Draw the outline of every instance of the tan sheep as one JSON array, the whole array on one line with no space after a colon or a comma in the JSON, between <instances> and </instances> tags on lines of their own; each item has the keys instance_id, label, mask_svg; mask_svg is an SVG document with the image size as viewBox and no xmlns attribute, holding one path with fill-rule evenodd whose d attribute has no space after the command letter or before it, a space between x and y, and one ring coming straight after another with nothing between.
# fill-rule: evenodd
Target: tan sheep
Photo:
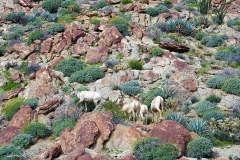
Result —
<instances>
[{"instance_id":1,"label":"tan sheep","mask_svg":"<svg viewBox=\"0 0 240 160\"><path fill-rule=\"evenodd\" d=\"M151 103L152 117L152 122L156 121L155 120L155 118L154 113L157 112L158 112L160 116L160 120L162 120L162 116L163 108L164 107L163 104L164 101L162 97L160 96L158 96L154 98ZM158 118L158 113L157 115L157 120Z\"/></svg>"}]
</instances>

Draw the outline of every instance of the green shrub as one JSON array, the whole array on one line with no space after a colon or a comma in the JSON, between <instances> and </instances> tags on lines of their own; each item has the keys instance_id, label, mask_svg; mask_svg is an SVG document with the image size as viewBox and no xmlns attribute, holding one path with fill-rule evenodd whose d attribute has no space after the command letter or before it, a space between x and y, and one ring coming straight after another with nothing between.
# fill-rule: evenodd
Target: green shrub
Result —
<instances>
[{"instance_id":1,"label":"green shrub","mask_svg":"<svg viewBox=\"0 0 240 160\"><path fill-rule=\"evenodd\" d=\"M23 103L22 101L22 105L28 105L33 109L37 108L39 99L40 98L36 97L34 98L26 99Z\"/></svg>"},{"instance_id":2,"label":"green shrub","mask_svg":"<svg viewBox=\"0 0 240 160\"><path fill-rule=\"evenodd\" d=\"M4 145L6 146L2 146L0 149L0 159L3 160L18 160L22 152L22 149L18 147L16 147L12 145Z\"/></svg>"},{"instance_id":3,"label":"green shrub","mask_svg":"<svg viewBox=\"0 0 240 160\"><path fill-rule=\"evenodd\" d=\"M194 119L192 120L191 120L187 123L186 128L187 128L189 132L194 132L198 134L200 136L204 135L208 130L206 122L200 119Z\"/></svg>"},{"instance_id":4,"label":"green shrub","mask_svg":"<svg viewBox=\"0 0 240 160\"><path fill-rule=\"evenodd\" d=\"M212 147L213 147L213 145L209 139L203 137L199 137L201 138L198 138L192 141L187 144L187 155L188 157L199 158L203 158L210 155Z\"/></svg>"},{"instance_id":5,"label":"green shrub","mask_svg":"<svg viewBox=\"0 0 240 160\"><path fill-rule=\"evenodd\" d=\"M120 88L125 94L130 95L135 95L143 90L141 88L138 81L136 80L131 80L133 81L126 82L120 86Z\"/></svg>"},{"instance_id":6,"label":"green shrub","mask_svg":"<svg viewBox=\"0 0 240 160\"><path fill-rule=\"evenodd\" d=\"M172 0L164 0L164 3L167 4L172 4Z\"/></svg>"},{"instance_id":7,"label":"green shrub","mask_svg":"<svg viewBox=\"0 0 240 160\"><path fill-rule=\"evenodd\" d=\"M22 28L17 28L19 27L15 28L12 32L4 33L2 37L4 40L10 40L17 39L21 37L23 35L24 31Z\"/></svg>"},{"instance_id":8,"label":"green shrub","mask_svg":"<svg viewBox=\"0 0 240 160\"><path fill-rule=\"evenodd\" d=\"M43 8L45 10L51 13L56 13L57 12L59 7L60 7L61 3L61 0L44 0L41 5Z\"/></svg>"},{"instance_id":9,"label":"green shrub","mask_svg":"<svg viewBox=\"0 0 240 160\"><path fill-rule=\"evenodd\" d=\"M216 94L212 94L205 99L206 100L214 104L219 103L220 102L222 98L215 95Z\"/></svg>"},{"instance_id":10,"label":"green shrub","mask_svg":"<svg viewBox=\"0 0 240 160\"><path fill-rule=\"evenodd\" d=\"M198 11L202 14L207 14L209 9L210 9L211 5L211 0L200 0L198 3Z\"/></svg>"},{"instance_id":11,"label":"green shrub","mask_svg":"<svg viewBox=\"0 0 240 160\"><path fill-rule=\"evenodd\" d=\"M48 130L46 126L42 123L38 122L32 122L34 123L30 123L27 125L26 126L23 130L24 135L25 134L29 134L33 136L34 137L38 136L41 137L45 137L47 134Z\"/></svg>"},{"instance_id":12,"label":"green shrub","mask_svg":"<svg viewBox=\"0 0 240 160\"><path fill-rule=\"evenodd\" d=\"M150 52L151 57L156 56L161 56L163 54L163 50L161 48L157 47L153 47L152 49L151 47L149 54Z\"/></svg>"},{"instance_id":13,"label":"green shrub","mask_svg":"<svg viewBox=\"0 0 240 160\"><path fill-rule=\"evenodd\" d=\"M52 25L47 28L47 33L54 35L58 33L63 32L65 29L64 25L56 23Z\"/></svg>"},{"instance_id":14,"label":"green shrub","mask_svg":"<svg viewBox=\"0 0 240 160\"><path fill-rule=\"evenodd\" d=\"M76 122L74 119L69 117L70 118L62 118L57 120L53 123L52 130L53 134L52 132L52 135L54 138L60 137L59 136L61 132L62 131L66 128L69 127L73 128L75 126Z\"/></svg>"},{"instance_id":15,"label":"green shrub","mask_svg":"<svg viewBox=\"0 0 240 160\"><path fill-rule=\"evenodd\" d=\"M187 122L187 118L185 116L178 112L172 112L168 113L168 114L165 118L165 120L172 120L181 124L184 126L186 126Z\"/></svg>"},{"instance_id":16,"label":"green shrub","mask_svg":"<svg viewBox=\"0 0 240 160\"><path fill-rule=\"evenodd\" d=\"M240 79L238 78L229 78L231 79L227 79L224 83L222 87L222 90L229 94L232 94L240 96Z\"/></svg>"},{"instance_id":17,"label":"green shrub","mask_svg":"<svg viewBox=\"0 0 240 160\"><path fill-rule=\"evenodd\" d=\"M128 32L128 28L130 25L127 19L126 19L122 17L114 17L116 18L111 18L109 21L109 25L112 26L114 25L123 36L127 36L130 35L129 30Z\"/></svg>"},{"instance_id":18,"label":"green shrub","mask_svg":"<svg viewBox=\"0 0 240 160\"><path fill-rule=\"evenodd\" d=\"M7 84L5 86L1 86L0 88L4 90L4 91L8 91L16 89L21 87L21 84L19 83L13 82L11 78L7 78L8 80Z\"/></svg>"},{"instance_id":19,"label":"green shrub","mask_svg":"<svg viewBox=\"0 0 240 160\"><path fill-rule=\"evenodd\" d=\"M202 102L198 102L195 106L194 109L196 112L198 116L203 116L205 113L215 109L216 107L211 102L207 101L200 101Z\"/></svg>"},{"instance_id":20,"label":"green shrub","mask_svg":"<svg viewBox=\"0 0 240 160\"><path fill-rule=\"evenodd\" d=\"M90 20L91 25L92 24L96 24L94 25L99 24L102 22L96 17L92 17Z\"/></svg>"},{"instance_id":21,"label":"green shrub","mask_svg":"<svg viewBox=\"0 0 240 160\"><path fill-rule=\"evenodd\" d=\"M2 55L3 57L6 52L6 46L1 46L0 49L0 58Z\"/></svg>"},{"instance_id":22,"label":"green shrub","mask_svg":"<svg viewBox=\"0 0 240 160\"><path fill-rule=\"evenodd\" d=\"M128 63L128 65L131 69L142 70L143 64L141 61L135 60L129 60Z\"/></svg>"},{"instance_id":23,"label":"green shrub","mask_svg":"<svg viewBox=\"0 0 240 160\"><path fill-rule=\"evenodd\" d=\"M34 142L34 137L32 135L28 134L20 134L16 136L11 140L11 142L14 146L22 148L26 148Z\"/></svg>"},{"instance_id":24,"label":"green shrub","mask_svg":"<svg viewBox=\"0 0 240 160\"><path fill-rule=\"evenodd\" d=\"M61 2L61 7L63 8L67 8L68 11L72 13L75 12L79 12L80 10L80 8L78 4L73 0L66 0Z\"/></svg>"},{"instance_id":25,"label":"green shrub","mask_svg":"<svg viewBox=\"0 0 240 160\"><path fill-rule=\"evenodd\" d=\"M147 105L149 108L152 101L152 99L156 97L157 96L165 97L164 96L164 91L162 89L158 88L156 88L156 89L148 91L149 92L140 95L141 98L143 102L143 104Z\"/></svg>"},{"instance_id":26,"label":"green shrub","mask_svg":"<svg viewBox=\"0 0 240 160\"><path fill-rule=\"evenodd\" d=\"M224 37L222 36L217 35L213 35L210 37L206 37L202 38L201 43L202 44L206 45L208 47L215 47L222 46L226 44L224 40Z\"/></svg>"},{"instance_id":27,"label":"green shrub","mask_svg":"<svg viewBox=\"0 0 240 160\"><path fill-rule=\"evenodd\" d=\"M121 0L122 4L127 4L132 3L132 0L122 0L122 2Z\"/></svg>"},{"instance_id":28,"label":"green shrub","mask_svg":"<svg viewBox=\"0 0 240 160\"><path fill-rule=\"evenodd\" d=\"M229 27L230 27L236 30L236 31L240 31L240 18L238 17L235 18L227 21L228 28Z\"/></svg>"},{"instance_id":29,"label":"green shrub","mask_svg":"<svg viewBox=\"0 0 240 160\"><path fill-rule=\"evenodd\" d=\"M43 34L42 30L36 30L31 32L30 32L28 36L27 43L28 45L32 44L34 40L38 39L43 36Z\"/></svg>"},{"instance_id":30,"label":"green shrub","mask_svg":"<svg viewBox=\"0 0 240 160\"><path fill-rule=\"evenodd\" d=\"M26 17L24 12L20 11L19 12L9 13L4 17L4 20L8 20L13 22L14 23L18 23L23 25L27 25L26 24L28 20L27 17Z\"/></svg>"},{"instance_id":31,"label":"green shrub","mask_svg":"<svg viewBox=\"0 0 240 160\"><path fill-rule=\"evenodd\" d=\"M160 139L156 138L148 138L144 140L137 143L134 148L133 153L136 159L139 160L155 160L159 159L164 160L172 160L177 158L179 151L174 145L170 143L166 143L162 146L159 145L161 141Z\"/></svg>"},{"instance_id":32,"label":"green shrub","mask_svg":"<svg viewBox=\"0 0 240 160\"><path fill-rule=\"evenodd\" d=\"M206 83L207 87L212 88L220 89L221 87L227 79L227 77L219 75L216 75L214 76L209 79L208 79Z\"/></svg>"},{"instance_id":33,"label":"green shrub","mask_svg":"<svg viewBox=\"0 0 240 160\"><path fill-rule=\"evenodd\" d=\"M127 118L123 111L121 109L119 105L115 102L109 101L107 101L103 103L102 106L106 111L111 111L113 115L113 122L116 124L123 123L123 121Z\"/></svg>"},{"instance_id":34,"label":"green shrub","mask_svg":"<svg viewBox=\"0 0 240 160\"><path fill-rule=\"evenodd\" d=\"M196 39L201 41L206 35L206 33L204 32L197 32L195 36Z\"/></svg>"},{"instance_id":35,"label":"green shrub","mask_svg":"<svg viewBox=\"0 0 240 160\"><path fill-rule=\"evenodd\" d=\"M107 6L107 4L104 0L100 0L99 2L98 0L98 3L94 5L91 9L93 11L99 10L100 9L106 6Z\"/></svg>"},{"instance_id":36,"label":"green shrub","mask_svg":"<svg viewBox=\"0 0 240 160\"><path fill-rule=\"evenodd\" d=\"M3 109L3 113L4 117L8 120L11 120L14 114L18 111L24 100L20 98L15 98L13 99L12 99L6 102L5 107Z\"/></svg>"},{"instance_id":37,"label":"green shrub","mask_svg":"<svg viewBox=\"0 0 240 160\"><path fill-rule=\"evenodd\" d=\"M172 7L177 11L180 12L182 12L182 7L180 6L176 6Z\"/></svg>"},{"instance_id":38,"label":"green shrub","mask_svg":"<svg viewBox=\"0 0 240 160\"><path fill-rule=\"evenodd\" d=\"M224 117L224 114L223 113L219 111L213 110L214 111L207 112L204 114L203 119L203 120L208 121L210 121L213 117L215 120L219 120L222 119L223 121Z\"/></svg>"},{"instance_id":39,"label":"green shrub","mask_svg":"<svg viewBox=\"0 0 240 160\"><path fill-rule=\"evenodd\" d=\"M81 61L77 60L74 58L69 58L65 59L58 63L58 64L55 68L55 70L60 71L64 74L64 76L70 77L71 75L77 71L81 70L85 67L85 63Z\"/></svg>"},{"instance_id":40,"label":"green shrub","mask_svg":"<svg viewBox=\"0 0 240 160\"><path fill-rule=\"evenodd\" d=\"M98 79L100 79L104 77L105 75L104 71L99 67L95 66L90 66L92 67L89 67L83 70L75 72L75 73L70 76L69 81L71 83L75 82L82 83L86 83L94 81Z\"/></svg>"},{"instance_id":41,"label":"green shrub","mask_svg":"<svg viewBox=\"0 0 240 160\"><path fill-rule=\"evenodd\" d=\"M151 16L155 17L155 16L159 15L160 12L159 12L158 8L152 7L148 7L150 8L146 8L145 11L145 12Z\"/></svg>"}]
</instances>

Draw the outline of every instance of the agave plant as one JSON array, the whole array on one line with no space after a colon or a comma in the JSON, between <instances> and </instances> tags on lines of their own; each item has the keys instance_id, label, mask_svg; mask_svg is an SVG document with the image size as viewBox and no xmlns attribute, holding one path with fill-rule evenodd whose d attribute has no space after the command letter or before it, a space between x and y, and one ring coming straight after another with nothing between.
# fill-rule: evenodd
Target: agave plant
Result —
<instances>
[{"instance_id":1,"label":"agave plant","mask_svg":"<svg viewBox=\"0 0 240 160\"><path fill-rule=\"evenodd\" d=\"M200 119L193 119L192 121L191 119L187 125L186 124L188 131L197 133L199 136L200 136L207 132L208 130L207 125L206 127L206 122Z\"/></svg>"},{"instance_id":2,"label":"agave plant","mask_svg":"<svg viewBox=\"0 0 240 160\"><path fill-rule=\"evenodd\" d=\"M177 31L177 25L175 20L171 19L167 21L168 26L167 30L168 28L168 32L173 32Z\"/></svg>"},{"instance_id":3,"label":"agave plant","mask_svg":"<svg viewBox=\"0 0 240 160\"><path fill-rule=\"evenodd\" d=\"M183 125L184 126L186 126L188 120L187 119L185 116L178 112L170 112L166 117L165 119L168 120L172 120L177 122Z\"/></svg>"}]
</instances>

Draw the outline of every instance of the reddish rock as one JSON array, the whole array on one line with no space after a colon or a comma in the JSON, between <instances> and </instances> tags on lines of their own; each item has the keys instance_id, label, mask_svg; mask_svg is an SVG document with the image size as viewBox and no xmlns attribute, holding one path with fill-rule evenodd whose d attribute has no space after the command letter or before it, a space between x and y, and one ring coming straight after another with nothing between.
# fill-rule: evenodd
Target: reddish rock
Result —
<instances>
[{"instance_id":1,"label":"reddish rock","mask_svg":"<svg viewBox=\"0 0 240 160\"><path fill-rule=\"evenodd\" d=\"M48 71L44 68L39 69L36 73L36 81L41 82L39 83L44 83L49 84L47 83L51 82L52 79L51 78Z\"/></svg>"},{"instance_id":2,"label":"reddish rock","mask_svg":"<svg viewBox=\"0 0 240 160\"><path fill-rule=\"evenodd\" d=\"M49 53L51 51L52 45L52 38L48 38L42 42L41 47L40 53L44 54L45 53Z\"/></svg>"},{"instance_id":3,"label":"reddish rock","mask_svg":"<svg viewBox=\"0 0 240 160\"><path fill-rule=\"evenodd\" d=\"M45 101L41 106L40 104L38 114L43 114L45 115L53 111L59 106L62 101L62 98L52 98L54 99L49 99L51 100Z\"/></svg>"},{"instance_id":4,"label":"reddish rock","mask_svg":"<svg viewBox=\"0 0 240 160\"><path fill-rule=\"evenodd\" d=\"M30 0L19 0L18 3L23 6L26 7L33 7L33 5L32 5Z\"/></svg>"},{"instance_id":5,"label":"reddish rock","mask_svg":"<svg viewBox=\"0 0 240 160\"><path fill-rule=\"evenodd\" d=\"M85 37L85 35L86 35L84 31L80 30L74 30L72 34L73 43L74 42L75 42L81 37Z\"/></svg>"},{"instance_id":6,"label":"reddish rock","mask_svg":"<svg viewBox=\"0 0 240 160\"><path fill-rule=\"evenodd\" d=\"M113 160L134 160L134 157L132 153L128 153L130 154L125 155L120 158L116 158Z\"/></svg>"},{"instance_id":7,"label":"reddish rock","mask_svg":"<svg viewBox=\"0 0 240 160\"><path fill-rule=\"evenodd\" d=\"M65 39L61 40L61 41L58 47L57 52L58 54L61 53L63 49L64 49L67 44L67 40Z\"/></svg>"},{"instance_id":8,"label":"reddish rock","mask_svg":"<svg viewBox=\"0 0 240 160\"><path fill-rule=\"evenodd\" d=\"M157 73L155 73L151 70L146 70L142 73L144 74L140 76L140 79L144 81L148 81L153 82L159 79L160 77L161 76Z\"/></svg>"},{"instance_id":9,"label":"reddish rock","mask_svg":"<svg viewBox=\"0 0 240 160\"><path fill-rule=\"evenodd\" d=\"M79 30L86 31L86 27L85 29L84 25L81 24L81 22L75 21L70 23L70 28L71 26L72 31L77 30Z\"/></svg>"},{"instance_id":10,"label":"reddish rock","mask_svg":"<svg viewBox=\"0 0 240 160\"><path fill-rule=\"evenodd\" d=\"M137 36L137 38L141 39L143 37L143 33L141 29L139 28L136 28L132 29L132 31L133 35Z\"/></svg>"},{"instance_id":11,"label":"reddish rock","mask_svg":"<svg viewBox=\"0 0 240 160\"><path fill-rule=\"evenodd\" d=\"M15 71L11 72L11 78L13 82L20 83L21 79L21 76L18 70L13 70Z\"/></svg>"},{"instance_id":12,"label":"reddish rock","mask_svg":"<svg viewBox=\"0 0 240 160\"><path fill-rule=\"evenodd\" d=\"M159 43L159 46L165 49L167 49L171 51L180 52L187 52L191 49L189 47L185 45L169 39L167 39L163 40L163 41Z\"/></svg>"},{"instance_id":13,"label":"reddish rock","mask_svg":"<svg viewBox=\"0 0 240 160\"><path fill-rule=\"evenodd\" d=\"M90 49L90 47L85 43L77 43L79 44L75 44L73 47L73 51L71 51L75 54L83 55L87 53Z\"/></svg>"},{"instance_id":14,"label":"reddish rock","mask_svg":"<svg viewBox=\"0 0 240 160\"><path fill-rule=\"evenodd\" d=\"M36 160L42 160L47 159L52 160L54 158L58 157L62 152L62 151L61 147L59 143L55 143L54 145L39 155L38 159Z\"/></svg>"},{"instance_id":15,"label":"reddish rock","mask_svg":"<svg viewBox=\"0 0 240 160\"><path fill-rule=\"evenodd\" d=\"M77 158L83 155L84 151L84 149L82 148L77 148L72 152L67 154L66 158L64 159L69 160L77 160Z\"/></svg>"},{"instance_id":16,"label":"reddish rock","mask_svg":"<svg viewBox=\"0 0 240 160\"><path fill-rule=\"evenodd\" d=\"M87 39L85 39L88 45L91 46L99 39L99 36L96 34L90 34L85 38Z\"/></svg>"},{"instance_id":17,"label":"reddish rock","mask_svg":"<svg viewBox=\"0 0 240 160\"><path fill-rule=\"evenodd\" d=\"M77 158L79 159L76 160L93 160L93 158L89 155L83 155Z\"/></svg>"},{"instance_id":18,"label":"reddish rock","mask_svg":"<svg viewBox=\"0 0 240 160\"><path fill-rule=\"evenodd\" d=\"M75 132L79 131L82 125L83 124L87 121L91 121L95 122L96 125L98 129L98 134L97 138L95 142L94 149L97 150L101 150L103 147L103 143L107 140L108 140L110 135L114 128L114 123L113 125L112 120L113 116L111 112L107 111L101 111L103 112L98 112L93 114L89 113L86 113L81 116L78 121L75 128L74 127L74 132Z\"/></svg>"},{"instance_id":19,"label":"reddish rock","mask_svg":"<svg viewBox=\"0 0 240 160\"><path fill-rule=\"evenodd\" d=\"M15 113L11 120L7 125L7 127L11 127L12 126L16 127L20 129L22 128L28 123L32 120L33 116L33 111L29 105L22 105L17 113Z\"/></svg>"},{"instance_id":20,"label":"reddish rock","mask_svg":"<svg viewBox=\"0 0 240 160\"><path fill-rule=\"evenodd\" d=\"M65 58L61 56L60 57L56 57L52 60L49 62L49 66L52 68L56 67L60 61L61 61Z\"/></svg>"},{"instance_id":21,"label":"reddish rock","mask_svg":"<svg viewBox=\"0 0 240 160\"><path fill-rule=\"evenodd\" d=\"M118 124L112 134L112 135L109 140L106 144L107 147L110 148L117 150L132 150L132 147L137 140L143 139L143 137L141 133L136 127L136 125L132 126L124 126L120 124Z\"/></svg>"},{"instance_id":22,"label":"reddish rock","mask_svg":"<svg viewBox=\"0 0 240 160\"><path fill-rule=\"evenodd\" d=\"M3 129L0 133L0 147L2 146L10 143L12 138L13 138L17 135L21 133L20 129L14 126L9 126L11 127L7 127Z\"/></svg>"},{"instance_id":23,"label":"reddish rock","mask_svg":"<svg viewBox=\"0 0 240 160\"><path fill-rule=\"evenodd\" d=\"M36 73L34 73L36 72L32 73L29 75L29 79L32 80L34 80L36 77Z\"/></svg>"},{"instance_id":24,"label":"reddish rock","mask_svg":"<svg viewBox=\"0 0 240 160\"><path fill-rule=\"evenodd\" d=\"M35 54L32 54L28 56L28 62L31 64L37 64L41 62L40 58Z\"/></svg>"},{"instance_id":25,"label":"reddish rock","mask_svg":"<svg viewBox=\"0 0 240 160\"><path fill-rule=\"evenodd\" d=\"M62 104L62 106L57 108L57 109L54 113L54 120L56 120L62 117L62 115L67 115L71 117L78 117L82 115L83 114L81 109L80 108L76 106L67 107L65 108Z\"/></svg>"},{"instance_id":26,"label":"reddish rock","mask_svg":"<svg viewBox=\"0 0 240 160\"><path fill-rule=\"evenodd\" d=\"M67 45L71 45L72 43L72 36L70 31L65 31L63 34L63 36L66 41Z\"/></svg>"},{"instance_id":27,"label":"reddish rock","mask_svg":"<svg viewBox=\"0 0 240 160\"><path fill-rule=\"evenodd\" d=\"M165 120L155 125L152 130L147 133L146 137L156 137L160 139L161 139L161 144L163 144L169 142L173 143L179 150L180 151L179 156L181 156L184 152L187 144L190 139L190 134L187 129L183 127L180 123L170 120Z\"/></svg>"},{"instance_id":28,"label":"reddish rock","mask_svg":"<svg viewBox=\"0 0 240 160\"><path fill-rule=\"evenodd\" d=\"M1 100L8 100L12 98L17 96L20 92L24 90L24 88L22 87L20 88L18 88L14 90L4 93L0 99Z\"/></svg>"},{"instance_id":29,"label":"reddish rock","mask_svg":"<svg viewBox=\"0 0 240 160\"><path fill-rule=\"evenodd\" d=\"M64 154L67 154L72 152L77 149L85 150L84 149L84 148L76 146L75 137L75 136L74 132L70 132L73 130L71 128L67 128L65 129L61 132L59 140L60 140L60 144Z\"/></svg>"},{"instance_id":30,"label":"reddish rock","mask_svg":"<svg viewBox=\"0 0 240 160\"><path fill-rule=\"evenodd\" d=\"M117 26L108 26L108 28L107 26L103 32L103 35L106 42L107 46L112 46L112 44L116 44L121 42L122 38L122 35L121 34L116 27Z\"/></svg>"},{"instance_id":31,"label":"reddish rock","mask_svg":"<svg viewBox=\"0 0 240 160\"><path fill-rule=\"evenodd\" d=\"M108 157L106 155L98 154L92 159L95 160L108 160Z\"/></svg>"},{"instance_id":32,"label":"reddish rock","mask_svg":"<svg viewBox=\"0 0 240 160\"><path fill-rule=\"evenodd\" d=\"M7 47L7 52L11 54L12 52L16 52L20 57L22 59L26 59L28 55L32 53L33 52L35 47L34 48L34 44L30 44L32 45L30 47L25 45L25 44L22 43L20 44L17 43L12 46L8 48Z\"/></svg>"},{"instance_id":33,"label":"reddish rock","mask_svg":"<svg viewBox=\"0 0 240 160\"><path fill-rule=\"evenodd\" d=\"M63 33L59 33L55 35L53 41L53 45L58 45L56 44L60 43L60 41L61 41L63 37Z\"/></svg>"},{"instance_id":34,"label":"reddish rock","mask_svg":"<svg viewBox=\"0 0 240 160\"><path fill-rule=\"evenodd\" d=\"M96 47L92 49L89 50L86 55L86 62L92 63L96 63L104 61L107 58L108 54L108 47L106 46L99 46L97 47Z\"/></svg>"},{"instance_id":35,"label":"reddish rock","mask_svg":"<svg viewBox=\"0 0 240 160\"><path fill-rule=\"evenodd\" d=\"M235 3L240 6L240 0L235 0Z\"/></svg>"}]
</instances>

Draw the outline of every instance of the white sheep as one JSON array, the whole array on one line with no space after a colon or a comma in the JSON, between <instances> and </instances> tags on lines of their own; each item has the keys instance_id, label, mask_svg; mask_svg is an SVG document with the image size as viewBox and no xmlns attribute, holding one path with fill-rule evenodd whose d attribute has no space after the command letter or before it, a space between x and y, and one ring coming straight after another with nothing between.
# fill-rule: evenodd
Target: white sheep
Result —
<instances>
[{"instance_id":1,"label":"white sheep","mask_svg":"<svg viewBox=\"0 0 240 160\"><path fill-rule=\"evenodd\" d=\"M144 116L146 116L145 119L146 119L146 123L147 125L147 121L148 107L146 105L142 104L140 106L140 110L139 115L142 121L144 120Z\"/></svg>"},{"instance_id":2,"label":"white sheep","mask_svg":"<svg viewBox=\"0 0 240 160\"><path fill-rule=\"evenodd\" d=\"M87 113L87 102L89 102L93 101L95 105L95 109L97 108L99 104L101 99L101 95L97 92L89 91L83 91L79 92L75 91L76 94L79 99L79 102L77 103L83 102L84 100L85 104L85 110Z\"/></svg>"},{"instance_id":3,"label":"white sheep","mask_svg":"<svg viewBox=\"0 0 240 160\"><path fill-rule=\"evenodd\" d=\"M46 67L46 69L48 72L52 80L55 78L56 80L59 79L62 83L66 83L64 81L64 74L62 72L53 70L51 68L48 64Z\"/></svg>"},{"instance_id":4,"label":"white sheep","mask_svg":"<svg viewBox=\"0 0 240 160\"><path fill-rule=\"evenodd\" d=\"M136 120L139 115L140 109L140 107L141 103L139 101L135 100L134 100L130 103L125 104L123 103L123 99L118 99L117 104L119 104L121 108L122 111L126 113L127 113L127 115L130 122L131 117L130 115L132 114L134 122Z\"/></svg>"},{"instance_id":5,"label":"white sheep","mask_svg":"<svg viewBox=\"0 0 240 160\"><path fill-rule=\"evenodd\" d=\"M151 103L152 117L152 121L153 123L155 119L154 114L154 112L158 112L160 116L160 121L162 118L162 114L164 105L163 107L163 103L164 101L163 98L161 96L158 96L154 98ZM158 114L157 117L158 119Z\"/></svg>"}]
</instances>

